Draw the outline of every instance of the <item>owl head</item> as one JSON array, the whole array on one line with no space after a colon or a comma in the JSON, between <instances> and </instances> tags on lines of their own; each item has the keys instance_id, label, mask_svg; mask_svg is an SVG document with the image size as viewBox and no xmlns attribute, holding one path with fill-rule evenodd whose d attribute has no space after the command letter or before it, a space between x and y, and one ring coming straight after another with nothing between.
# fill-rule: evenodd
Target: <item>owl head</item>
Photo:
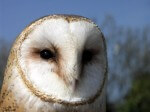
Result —
<instances>
[{"instance_id":1,"label":"owl head","mask_svg":"<svg viewBox=\"0 0 150 112\"><path fill-rule=\"evenodd\" d=\"M28 89L30 91L36 96L47 102L55 102L73 105L77 105L82 104L89 103L93 101L101 95L102 91L105 91L104 87L106 79L107 67L107 63L106 48L104 38L102 33L96 24L95 24L89 19L80 16L66 15L50 15L42 18L32 23L20 34L15 43L12 49L16 54L16 66L19 73L25 85Z\"/></svg>"}]
</instances>

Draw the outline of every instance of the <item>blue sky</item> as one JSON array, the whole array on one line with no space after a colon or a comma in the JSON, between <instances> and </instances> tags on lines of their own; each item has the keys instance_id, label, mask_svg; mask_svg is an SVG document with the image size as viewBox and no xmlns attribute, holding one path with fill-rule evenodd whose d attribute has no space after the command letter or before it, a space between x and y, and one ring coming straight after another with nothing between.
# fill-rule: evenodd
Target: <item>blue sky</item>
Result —
<instances>
[{"instance_id":1,"label":"blue sky","mask_svg":"<svg viewBox=\"0 0 150 112\"><path fill-rule=\"evenodd\" d=\"M150 0L73 0L22 0L0 0L0 38L5 38L10 41L15 39L17 35L19 35L22 30L30 23L34 20L43 16L51 14L73 14L85 16L89 18L96 18L97 21L99 25L101 24L104 19L106 15L112 15L115 19L118 24L123 26L136 28L140 28L147 25L150 25Z\"/></svg>"}]
</instances>

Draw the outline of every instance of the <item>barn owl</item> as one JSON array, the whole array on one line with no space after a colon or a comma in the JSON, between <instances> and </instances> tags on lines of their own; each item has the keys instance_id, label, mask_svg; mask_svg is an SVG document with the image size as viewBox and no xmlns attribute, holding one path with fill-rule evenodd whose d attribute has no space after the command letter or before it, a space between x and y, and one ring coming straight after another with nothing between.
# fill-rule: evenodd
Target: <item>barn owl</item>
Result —
<instances>
[{"instance_id":1,"label":"barn owl","mask_svg":"<svg viewBox=\"0 0 150 112\"><path fill-rule=\"evenodd\" d=\"M69 15L51 15L39 19L27 26L17 38L12 47L8 60L4 76L0 99L0 111L5 112L72 112L105 112L105 99L106 95L105 91L107 79L107 58L105 41L102 33L96 24L89 19L81 16Z\"/></svg>"}]
</instances>

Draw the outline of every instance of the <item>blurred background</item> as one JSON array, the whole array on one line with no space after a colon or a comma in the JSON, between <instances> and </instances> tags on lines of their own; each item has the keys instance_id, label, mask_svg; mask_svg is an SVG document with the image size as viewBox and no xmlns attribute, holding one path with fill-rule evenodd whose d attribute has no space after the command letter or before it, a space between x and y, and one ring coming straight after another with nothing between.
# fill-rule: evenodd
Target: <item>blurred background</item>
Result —
<instances>
[{"instance_id":1,"label":"blurred background","mask_svg":"<svg viewBox=\"0 0 150 112\"><path fill-rule=\"evenodd\" d=\"M72 14L81 15L89 18L93 20L100 27L106 38L107 46L108 57L109 67L109 72L107 92L107 112L150 112L150 0L81 0L45 0L0 0L0 85L2 84L4 68L5 68L9 51L15 39L21 32L25 27L33 21L43 16L51 14Z\"/></svg>"}]
</instances>

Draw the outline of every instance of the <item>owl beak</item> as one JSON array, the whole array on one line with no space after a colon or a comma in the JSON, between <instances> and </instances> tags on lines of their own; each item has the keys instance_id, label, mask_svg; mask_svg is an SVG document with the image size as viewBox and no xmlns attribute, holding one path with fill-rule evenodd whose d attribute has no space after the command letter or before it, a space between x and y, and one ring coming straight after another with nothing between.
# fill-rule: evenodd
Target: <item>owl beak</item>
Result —
<instances>
[{"instance_id":1,"label":"owl beak","mask_svg":"<svg viewBox=\"0 0 150 112\"><path fill-rule=\"evenodd\" d=\"M81 73L81 65L80 61L81 63L80 55L78 54L81 54L76 52L76 51L71 51L67 54L67 58L64 58L67 60L64 60L63 66L65 66L65 68L63 72L64 72L66 78L65 78L67 83L66 83L71 90L74 91L76 89L79 82L80 77ZM72 54L69 54L70 53Z\"/></svg>"},{"instance_id":2,"label":"owl beak","mask_svg":"<svg viewBox=\"0 0 150 112\"><path fill-rule=\"evenodd\" d=\"M74 92L76 89L78 84L78 80L75 79L75 80L70 81L69 86L70 91Z\"/></svg>"},{"instance_id":3,"label":"owl beak","mask_svg":"<svg viewBox=\"0 0 150 112\"><path fill-rule=\"evenodd\" d=\"M77 65L73 67L72 73L69 74L69 85L72 91L75 91L78 85L80 76L80 71L81 71L79 67L79 65L78 67Z\"/></svg>"}]
</instances>

